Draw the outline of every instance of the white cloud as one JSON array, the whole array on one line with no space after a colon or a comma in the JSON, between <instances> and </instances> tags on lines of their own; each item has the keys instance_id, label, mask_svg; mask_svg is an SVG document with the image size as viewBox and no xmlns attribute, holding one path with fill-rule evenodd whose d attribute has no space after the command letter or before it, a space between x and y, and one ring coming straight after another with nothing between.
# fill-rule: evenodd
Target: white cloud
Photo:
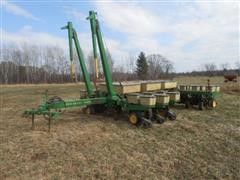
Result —
<instances>
[{"instance_id":1,"label":"white cloud","mask_svg":"<svg viewBox=\"0 0 240 180\"><path fill-rule=\"evenodd\" d=\"M15 15L19 16L23 16L23 17L37 21L41 21L43 20L35 16L26 10L19 6L17 6L17 5L6 0L2 0L1 3L2 6L9 12Z\"/></svg>"},{"instance_id":2,"label":"white cloud","mask_svg":"<svg viewBox=\"0 0 240 180\"><path fill-rule=\"evenodd\" d=\"M72 16L79 21L83 21L86 20L86 15L83 13L79 11L74 8L67 6L63 6L63 11L68 15Z\"/></svg>"},{"instance_id":3,"label":"white cloud","mask_svg":"<svg viewBox=\"0 0 240 180\"><path fill-rule=\"evenodd\" d=\"M116 2L105 2L97 1L95 4L97 9L98 9L100 21L103 21L108 27L118 31L137 35L144 36L147 34L151 35L157 32L165 30L164 26L159 26L158 22L159 23L161 23L161 20L156 16L149 11L140 6L139 7L137 3L131 2L126 3Z\"/></svg>"},{"instance_id":4,"label":"white cloud","mask_svg":"<svg viewBox=\"0 0 240 180\"><path fill-rule=\"evenodd\" d=\"M21 47L24 45L43 46L41 47L52 46L56 46L60 47L66 51L67 54L69 49L67 31L66 32L66 38L64 38L46 33L42 32L35 32L31 26L27 25L23 27L17 32L10 32L3 30L5 29L0 29L0 30L2 34L2 39L3 45L6 44L12 44ZM81 32L77 32L80 45L84 53L86 59L88 54L92 53L92 48L91 33L89 32L85 33ZM116 57L122 56L126 56L128 55L123 53L125 52L121 50L121 44L117 41L110 38L106 38L105 40L107 45L108 50Z\"/></svg>"},{"instance_id":5,"label":"white cloud","mask_svg":"<svg viewBox=\"0 0 240 180\"><path fill-rule=\"evenodd\" d=\"M66 39L56 36L47 33L39 32L35 32L33 31L31 26L25 26L17 32L8 32L3 29L1 29L2 36L2 40L3 44L9 43L7 44L13 44L21 47L21 45L25 44L29 45L44 46L59 46L63 48L64 49L68 48L68 43L67 39Z\"/></svg>"},{"instance_id":6,"label":"white cloud","mask_svg":"<svg viewBox=\"0 0 240 180\"><path fill-rule=\"evenodd\" d=\"M113 57L114 58L118 57L117 58L117 60L119 60L128 56L128 53L126 49L122 47L122 44L118 41L114 39L107 37L104 38L105 45L105 49L109 51ZM91 37L91 32L87 32L85 33L81 32L77 32L78 36L80 45L82 48L86 57L91 53L93 53L93 49ZM122 64L118 62L117 62L117 64ZM99 53L99 50L98 51Z\"/></svg>"},{"instance_id":7,"label":"white cloud","mask_svg":"<svg viewBox=\"0 0 240 180\"><path fill-rule=\"evenodd\" d=\"M127 46L119 41L121 49L130 52L134 49L142 50L148 53L161 53L175 63L176 70L180 71L196 69L202 64L210 61L219 64L225 62L236 62L239 58L239 3L216 3L206 2L180 3L174 8L169 7L170 9L169 13L165 14L162 10L157 11L153 9L144 8L144 4L134 3L104 2L95 2L100 21L104 23L103 26L106 26L114 31L124 33L127 40ZM160 34L165 32L170 34L175 38L174 42L167 45L162 45L158 38ZM188 52L184 51L184 47L192 42L196 42L194 48ZM153 5L157 7L161 7L161 3L154 2Z\"/></svg>"},{"instance_id":8,"label":"white cloud","mask_svg":"<svg viewBox=\"0 0 240 180\"><path fill-rule=\"evenodd\" d=\"M175 9L170 8L169 13L165 14L161 11L158 11L144 7L143 4L136 3L100 2L94 2L96 8L102 29L110 28L112 32L121 33L118 37L112 38L105 31L105 39L107 47L115 60L117 60L116 65L121 65L126 64L127 58L129 54L137 55L142 49L146 54L153 53L159 53L165 56L174 62L177 71L188 71L199 68L202 63L211 62L218 64L225 62L229 62L233 64L239 59L239 6L235 3L202 3L198 2L183 4ZM22 42L45 46L52 45L59 45L68 51L67 31L65 39L60 37L41 32L34 32L31 26L26 26L14 33L8 32L3 30L3 41L21 44ZM86 55L92 51L91 34L88 21L86 24L88 28L87 32L78 33L80 43ZM167 45L163 45L159 40L160 33L167 33L173 36L175 41ZM71 8L65 7L65 13L85 21L87 16L81 12L77 11L73 12ZM195 43L191 50L185 52L184 48L193 42ZM155 7L161 6L161 3L154 2Z\"/></svg>"}]
</instances>

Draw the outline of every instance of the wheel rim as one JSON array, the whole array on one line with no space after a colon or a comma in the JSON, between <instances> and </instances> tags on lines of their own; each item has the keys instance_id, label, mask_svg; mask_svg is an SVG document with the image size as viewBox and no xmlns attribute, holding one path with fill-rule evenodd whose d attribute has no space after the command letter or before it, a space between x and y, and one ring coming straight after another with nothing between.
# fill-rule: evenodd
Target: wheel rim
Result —
<instances>
[{"instance_id":1,"label":"wheel rim","mask_svg":"<svg viewBox=\"0 0 240 180\"><path fill-rule=\"evenodd\" d=\"M217 105L216 101L213 101L212 103L212 107L215 108Z\"/></svg>"},{"instance_id":2,"label":"wheel rim","mask_svg":"<svg viewBox=\"0 0 240 180\"><path fill-rule=\"evenodd\" d=\"M135 125L136 123L137 125L138 118L136 114L135 113L131 113L129 116L129 119L130 123Z\"/></svg>"}]
</instances>

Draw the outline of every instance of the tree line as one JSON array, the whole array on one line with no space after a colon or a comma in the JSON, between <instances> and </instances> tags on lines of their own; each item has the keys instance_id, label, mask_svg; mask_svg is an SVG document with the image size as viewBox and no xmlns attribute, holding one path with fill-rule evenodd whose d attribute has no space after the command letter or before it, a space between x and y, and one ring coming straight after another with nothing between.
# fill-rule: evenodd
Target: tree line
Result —
<instances>
[{"instance_id":1,"label":"tree line","mask_svg":"<svg viewBox=\"0 0 240 180\"><path fill-rule=\"evenodd\" d=\"M64 49L58 46L49 46L45 47L26 44L21 44L20 46L16 46L8 44L3 46L1 50L0 73L0 84L18 84L23 83L27 84L36 83L63 83L83 81L82 73L80 69L80 65L76 51L73 53L75 68L75 78L73 79L70 73L70 64L68 55ZM228 63L221 64L219 68L213 63L207 63L202 65L202 69L198 71L194 71L187 73L174 73L174 63L160 54L150 54L146 56L144 52L140 52L139 57L129 56L126 61L128 63L124 65L116 65L114 60L109 52L107 51L108 60L114 81L158 79L167 79L172 78L177 75L205 75L210 76L219 75L223 75L227 73L235 73L239 74L240 63L236 61L236 69L230 69ZM86 64L92 80L94 81L95 74L93 53L90 53L86 59ZM100 77L104 78L103 71L100 62Z\"/></svg>"},{"instance_id":2,"label":"tree line","mask_svg":"<svg viewBox=\"0 0 240 180\"><path fill-rule=\"evenodd\" d=\"M46 47L24 44L17 46L8 44L3 46L1 50L0 73L0 84L18 84L23 83L27 84L38 83L61 83L74 82L70 74L70 64L68 55L64 49L58 46L46 46ZM173 63L161 55L159 54L154 54L146 56L142 51L138 58L131 56L126 60L127 64L123 65L116 65L114 60L109 52L107 52L109 63L112 73L113 79L117 81L143 79L157 79L166 74L170 74L173 70ZM75 81L83 81L82 73L80 69L80 66L76 51L75 50L73 56L75 67ZM92 53L90 53L86 59L86 64L92 79L95 77L94 60ZM100 73L103 78L103 71L100 62Z\"/></svg>"},{"instance_id":3,"label":"tree line","mask_svg":"<svg viewBox=\"0 0 240 180\"><path fill-rule=\"evenodd\" d=\"M59 47L47 47L35 46L24 44L22 46L18 47L10 45L4 46L1 50L1 56L0 73L1 71L0 78L0 82L3 84L26 83L28 84L33 83L50 83L54 82L58 83L70 81L69 70L69 63L67 59L63 49Z\"/></svg>"},{"instance_id":4,"label":"tree line","mask_svg":"<svg viewBox=\"0 0 240 180\"><path fill-rule=\"evenodd\" d=\"M165 57L160 54L153 54L146 56L145 56L144 52L140 52L140 54L136 62L136 72L138 79L144 80L149 79L153 79L168 78L173 73L174 69L173 62L172 62Z\"/></svg>"},{"instance_id":5,"label":"tree line","mask_svg":"<svg viewBox=\"0 0 240 180\"><path fill-rule=\"evenodd\" d=\"M240 61L236 61L235 63L235 67L233 68L231 68L229 63L223 63L218 66L214 63L209 62L201 65L200 70L196 71L188 72L183 72L175 74L176 75L187 76L191 75L192 76L210 76L208 77L215 76L233 75L235 75L239 76L240 74Z\"/></svg>"}]
</instances>

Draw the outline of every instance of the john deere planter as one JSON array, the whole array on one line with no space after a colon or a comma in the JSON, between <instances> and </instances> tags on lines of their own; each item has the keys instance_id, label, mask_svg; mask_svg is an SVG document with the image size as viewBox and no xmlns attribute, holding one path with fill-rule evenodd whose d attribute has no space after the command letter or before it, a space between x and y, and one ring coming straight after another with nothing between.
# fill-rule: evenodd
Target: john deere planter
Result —
<instances>
[{"instance_id":1,"label":"john deere planter","mask_svg":"<svg viewBox=\"0 0 240 180\"><path fill-rule=\"evenodd\" d=\"M77 35L72 23L70 22L64 27L61 29L66 29L68 32L70 61L72 66L73 62L73 45L75 45L83 76L86 89L86 94L82 95L79 99L69 100L65 100L56 96L46 100L36 109L29 109L24 112L24 116L32 118L32 127L34 130L34 120L36 115L43 115L48 121L50 130L51 120L56 119L62 110L77 107L83 107L85 112L89 113L107 111L112 113L122 112L128 115L129 122L134 125L146 127L150 127L153 121L162 123L165 119L175 120L176 116L175 113L170 111L169 106L170 100L164 95L159 95L156 93L149 95L139 92L139 94L135 94L135 100L131 99L129 95L124 93L122 94L118 92L113 84L112 76L109 65L109 61L104 44L99 22L96 15L96 12L90 10L88 18L90 22L92 37L92 41L94 56L97 62L97 51L100 55L100 61L101 61L105 78L105 90L97 90L93 85L86 67L83 52L80 46ZM154 87L149 85L146 88L152 89ZM121 83L120 86L124 86ZM161 87L159 84L159 90Z\"/></svg>"}]
</instances>

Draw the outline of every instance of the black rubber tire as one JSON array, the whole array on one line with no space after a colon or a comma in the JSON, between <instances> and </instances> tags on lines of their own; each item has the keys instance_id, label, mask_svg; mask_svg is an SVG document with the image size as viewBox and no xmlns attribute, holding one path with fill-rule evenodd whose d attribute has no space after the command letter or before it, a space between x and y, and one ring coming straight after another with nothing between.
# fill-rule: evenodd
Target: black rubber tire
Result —
<instances>
[{"instance_id":1,"label":"black rubber tire","mask_svg":"<svg viewBox=\"0 0 240 180\"><path fill-rule=\"evenodd\" d=\"M175 113L171 111L168 111L168 119L172 121L176 120L176 116L177 117Z\"/></svg>"},{"instance_id":2,"label":"black rubber tire","mask_svg":"<svg viewBox=\"0 0 240 180\"><path fill-rule=\"evenodd\" d=\"M157 123L162 124L165 122L165 118L159 115L155 115L155 119Z\"/></svg>"},{"instance_id":3,"label":"black rubber tire","mask_svg":"<svg viewBox=\"0 0 240 180\"><path fill-rule=\"evenodd\" d=\"M153 125L152 124L151 120L147 119L143 117L141 117L141 121L140 126L144 128L149 128Z\"/></svg>"},{"instance_id":4,"label":"black rubber tire","mask_svg":"<svg viewBox=\"0 0 240 180\"><path fill-rule=\"evenodd\" d=\"M94 110L93 106L88 106L84 108L82 109L84 110L82 110L84 114L90 115L88 114L94 114L95 112L95 108Z\"/></svg>"},{"instance_id":5,"label":"black rubber tire","mask_svg":"<svg viewBox=\"0 0 240 180\"><path fill-rule=\"evenodd\" d=\"M185 108L189 109L191 106L190 102L191 101L187 100L185 102Z\"/></svg>"},{"instance_id":6,"label":"black rubber tire","mask_svg":"<svg viewBox=\"0 0 240 180\"><path fill-rule=\"evenodd\" d=\"M201 101L198 103L198 109L200 110L204 110L205 108L204 103L205 102Z\"/></svg>"},{"instance_id":7,"label":"black rubber tire","mask_svg":"<svg viewBox=\"0 0 240 180\"><path fill-rule=\"evenodd\" d=\"M152 120L153 116L153 114L152 109L147 109L149 110L145 113L145 117L150 120Z\"/></svg>"},{"instance_id":8,"label":"black rubber tire","mask_svg":"<svg viewBox=\"0 0 240 180\"><path fill-rule=\"evenodd\" d=\"M100 105L96 104L98 105L93 105L94 112L97 113L102 113L106 111L106 107L104 105Z\"/></svg>"}]
</instances>

